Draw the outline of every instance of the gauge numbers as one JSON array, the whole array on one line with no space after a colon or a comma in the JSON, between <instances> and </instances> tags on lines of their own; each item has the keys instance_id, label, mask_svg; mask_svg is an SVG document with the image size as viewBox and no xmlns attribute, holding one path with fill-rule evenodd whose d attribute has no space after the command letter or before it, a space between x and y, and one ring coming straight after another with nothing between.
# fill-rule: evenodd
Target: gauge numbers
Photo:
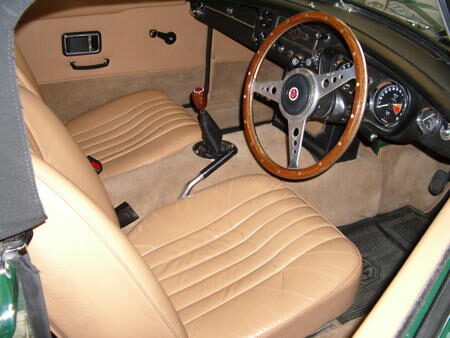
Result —
<instances>
[{"instance_id":1,"label":"gauge numbers","mask_svg":"<svg viewBox=\"0 0 450 338\"><path fill-rule=\"evenodd\" d=\"M377 120L386 126L391 126L396 125L405 114L409 101L409 97L407 91L399 84L395 82L384 82L378 85L370 101L370 108Z\"/></svg>"}]
</instances>

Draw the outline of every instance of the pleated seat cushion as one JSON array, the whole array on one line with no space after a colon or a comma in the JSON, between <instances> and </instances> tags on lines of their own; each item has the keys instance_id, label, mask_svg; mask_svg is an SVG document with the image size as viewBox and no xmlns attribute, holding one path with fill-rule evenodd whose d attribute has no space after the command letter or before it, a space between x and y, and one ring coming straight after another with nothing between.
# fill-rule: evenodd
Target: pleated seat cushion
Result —
<instances>
[{"instance_id":1,"label":"pleated seat cushion","mask_svg":"<svg viewBox=\"0 0 450 338\"><path fill-rule=\"evenodd\" d=\"M201 139L201 133L197 120L190 115L179 105L162 92L155 90L147 90L131 94L84 113L68 122L66 126L85 154L92 156L104 164L103 177L112 176L165 158Z\"/></svg>"},{"instance_id":2,"label":"pleated seat cushion","mask_svg":"<svg viewBox=\"0 0 450 338\"><path fill-rule=\"evenodd\" d=\"M160 209L143 219L128 235L169 296L190 337L213 337L248 336L272 334L298 337L311 333L326 322L335 318L351 305L358 286L361 268L361 259L357 248L334 227L305 202L280 182L268 176L246 176L227 181Z\"/></svg>"}]
</instances>

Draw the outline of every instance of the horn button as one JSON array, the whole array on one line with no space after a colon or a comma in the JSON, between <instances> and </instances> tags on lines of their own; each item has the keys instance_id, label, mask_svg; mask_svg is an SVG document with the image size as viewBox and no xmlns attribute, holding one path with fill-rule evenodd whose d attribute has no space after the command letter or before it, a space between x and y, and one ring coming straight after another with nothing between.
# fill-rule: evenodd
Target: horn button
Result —
<instances>
[{"instance_id":1,"label":"horn button","mask_svg":"<svg viewBox=\"0 0 450 338\"><path fill-rule=\"evenodd\" d=\"M304 75L300 74L294 74L286 80L284 84L282 89L281 100L282 105L286 113L290 115L298 115L303 112L308 103L310 97L311 87L308 80Z\"/></svg>"}]
</instances>

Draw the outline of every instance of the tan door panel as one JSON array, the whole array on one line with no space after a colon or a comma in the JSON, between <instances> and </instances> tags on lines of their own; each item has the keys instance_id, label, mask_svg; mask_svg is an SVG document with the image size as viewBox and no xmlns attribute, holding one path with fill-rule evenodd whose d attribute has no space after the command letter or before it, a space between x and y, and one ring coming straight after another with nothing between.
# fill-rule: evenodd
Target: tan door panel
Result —
<instances>
[{"instance_id":1,"label":"tan door panel","mask_svg":"<svg viewBox=\"0 0 450 338\"><path fill-rule=\"evenodd\" d=\"M32 69L39 84L51 83L64 81L131 74L148 73L198 67L204 64L204 55L206 39L206 26L200 23L190 15L188 3L178 3L168 2L168 5L156 5L150 2L147 7L140 3L141 7L128 9L117 13L109 13L68 17L44 18L24 23L17 31L16 35L17 41ZM67 57L63 55L61 45L61 37L64 32L100 31L102 35L102 50L100 54ZM177 34L177 40L173 45L168 45L162 40L158 38L149 38L148 31L153 28L165 32L172 31ZM102 63L105 58L110 58L110 63L108 67L92 70L73 70L69 63L72 59L80 65L85 65Z\"/></svg>"},{"instance_id":2,"label":"tan door panel","mask_svg":"<svg viewBox=\"0 0 450 338\"><path fill-rule=\"evenodd\" d=\"M94 0L78 0L38 0L25 15L16 35L17 41L41 87L45 100L63 121L67 121L81 113L129 93L145 89L161 89L180 104L188 102L191 89L203 85L207 27L191 16L188 2L177 0L166 1L136 0L129 2L121 0ZM240 122L240 105L242 89L248 65L253 55L252 51L219 32L214 30L211 60L209 110L222 128L238 126ZM100 54L67 57L62 54L61 37L66 32L101 31L103 49ZM148 31L153 28L164 32L173 31L177 34L177 42L168 46L160 39L149 38ZM109 67L93 70L73 70L68 62L75 60L78 65L101 64L106 57L110 59ZM256 104L256 121L268 121L274 112L266 105Z\"/></svg>"}]
</instances>

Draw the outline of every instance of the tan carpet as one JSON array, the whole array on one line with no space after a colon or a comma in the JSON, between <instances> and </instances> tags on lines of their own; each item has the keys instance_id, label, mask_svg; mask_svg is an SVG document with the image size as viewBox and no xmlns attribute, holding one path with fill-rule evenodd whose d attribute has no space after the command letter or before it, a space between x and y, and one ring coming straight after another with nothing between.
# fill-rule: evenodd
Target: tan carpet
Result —
<instances>
[{"instance_id":1,"label":"tan carpet","mask_svg":"<svg viewBox=\"0 0 450 338\"><path fill-rule=\"evenodd\" d=\"M361 149L359 158L353 161L337 164L319 177L310 180L297 182L287 182L287 185L335 224L345 224L361 218L372 216L376 214L381 193L379 187L381 183L381 167L375 157L365 149ZM198 190L207 186L229 178L254 173L265 173L257 163L249 151L242 132L227 135L226 139L230 140L239 147L239 154L216 173L211 176L208 180L199 184ZM283 165L287 165L287 157L285 136L282 132L270 125L265 125L257 128L258 136L265 150L274 160ZM311 155L303 148L301 163L301 168L314 163ZM372 172L372 178L368 180L366 174L361 175L361 173ZM365 191L373 191L366 196Z\"/></svg>"},{"instance_id":2,"label":"tan carpet","mask_svg":"<svg viewBox=\"0 0 450 338\"><path fill-rule=\"evenodd\" d=\"M134 92L146 89L159 89L165 92L179 104L184 104L189 102L189 96L192 89L203 84L203 68L196 68L182 70L152 73L148 74L138 74L110 77L61 82L42 85L41 88L46 102L55 112L60 119L65 122L84 112L123 96Z\"/></svg>"},{"instance_id":3,"label":"tan carpet","mask_svg":"<svg viewBox=\"0 0 450 338\"><path fill-rule=\"evenodd\" d=\"M435 172L439 169L449 172L450 166L437 161L415 147L411 145L393 145L382 148L379 155L383 164L383 180L382 197L379 210L380 213L388 212L409 204L423 211L429 211L444 194L444 192L437 198L428 193L428 185Z\"/></svg>"},{"instance_id":4,"label":"tan carpet","mask_svg":"<svg viewBox=\"0 0 450 338\"><path fill-rule=\"evenodd\" d=\"M321 213L336 225L346 224L409 204L426 211L439 200L427 192L427 181L437 167L449 168L425 155L413 146L390 146L382 149L379 155L375 155L371 150L364 146L360 146L358 158L354 160L336 164L329 170L320 176L307 181L286 182L293 190L309 202ZM115 205L126 199L141 216L145 216L153 210L176 200L187 181L195 176L209 161L197 157L190 146L177 154L162 161L105 180L105 185ZM250 154L241 131L224 136L238 146L239 152L235 157L204 181L197 185L194 192L216 183L234 177L254 173L265 173ZM271 125L264 125L257 128L258 134L266 151L275 159L281 163L287 161L285 135ZM316 334L313 338L347 338L352 336L361 322L362 318L358 318L341 325L335 320L324 330ZM313 162L312 157L307 151L303 150L303 167ZM311 126L317 130L318 125Z\"/></svg>"},{"instance_id":5,"label":"tan carpet","mask_svg":"<svg viewBox=\"0 0 450 338\"><path fill-rule=\"evenodd\" d=\"M62 82L41 85L42 92L47 103L62 121L67 121L84 112L123 96L138 91L148 89L158 89L164 91L179 104L184 104L189 102L191 92L193 88L204 85L204 68L194 68L171 71L144 74L137 74ZM237 62L218 62L213 64L208 110L222 129L240 125L240 106L242 91L249 61L241 61ZM254 105L255 121L267 121L271 119L273 114L273 109L256 101ZM261 79L277 79L280 75L280 68L272 63L266 62L261 71Z\"/></svg>"},{"instance_id":6,"label":"tan carpet","mask_svg":"<svg viewBox=\"0 0 450 338\"><path fill-rule=\"evenodd\" d=\"M425 155L413 146L390 146L382 149L378 156L365 146L361 146L357 159L336 164L329 170L320 176L307 181L287 182L290 187L336 225L346 224L409 204L423 211L429 210L438 200L427 192L428 179L436 167L449 168ZM187 181L194 177L209 161L197 157L189 147L172 157L105 180L105 184L115 206L125 200L129 202L140 215L145 215L156 209L177 199ZM224 135L226 139L236 144L239 149L238 154L221 168L195 187L194 192L221 181L234 177L255 173L265 173L250 153L241 132ZM279 130L270 125L265 125L257 128L258 134L266 148L266 151L281 163L286 159L285 137ZM307 151L302 151L302 166L311 163L312 159Z\"/></svg>"}]
</instances>

